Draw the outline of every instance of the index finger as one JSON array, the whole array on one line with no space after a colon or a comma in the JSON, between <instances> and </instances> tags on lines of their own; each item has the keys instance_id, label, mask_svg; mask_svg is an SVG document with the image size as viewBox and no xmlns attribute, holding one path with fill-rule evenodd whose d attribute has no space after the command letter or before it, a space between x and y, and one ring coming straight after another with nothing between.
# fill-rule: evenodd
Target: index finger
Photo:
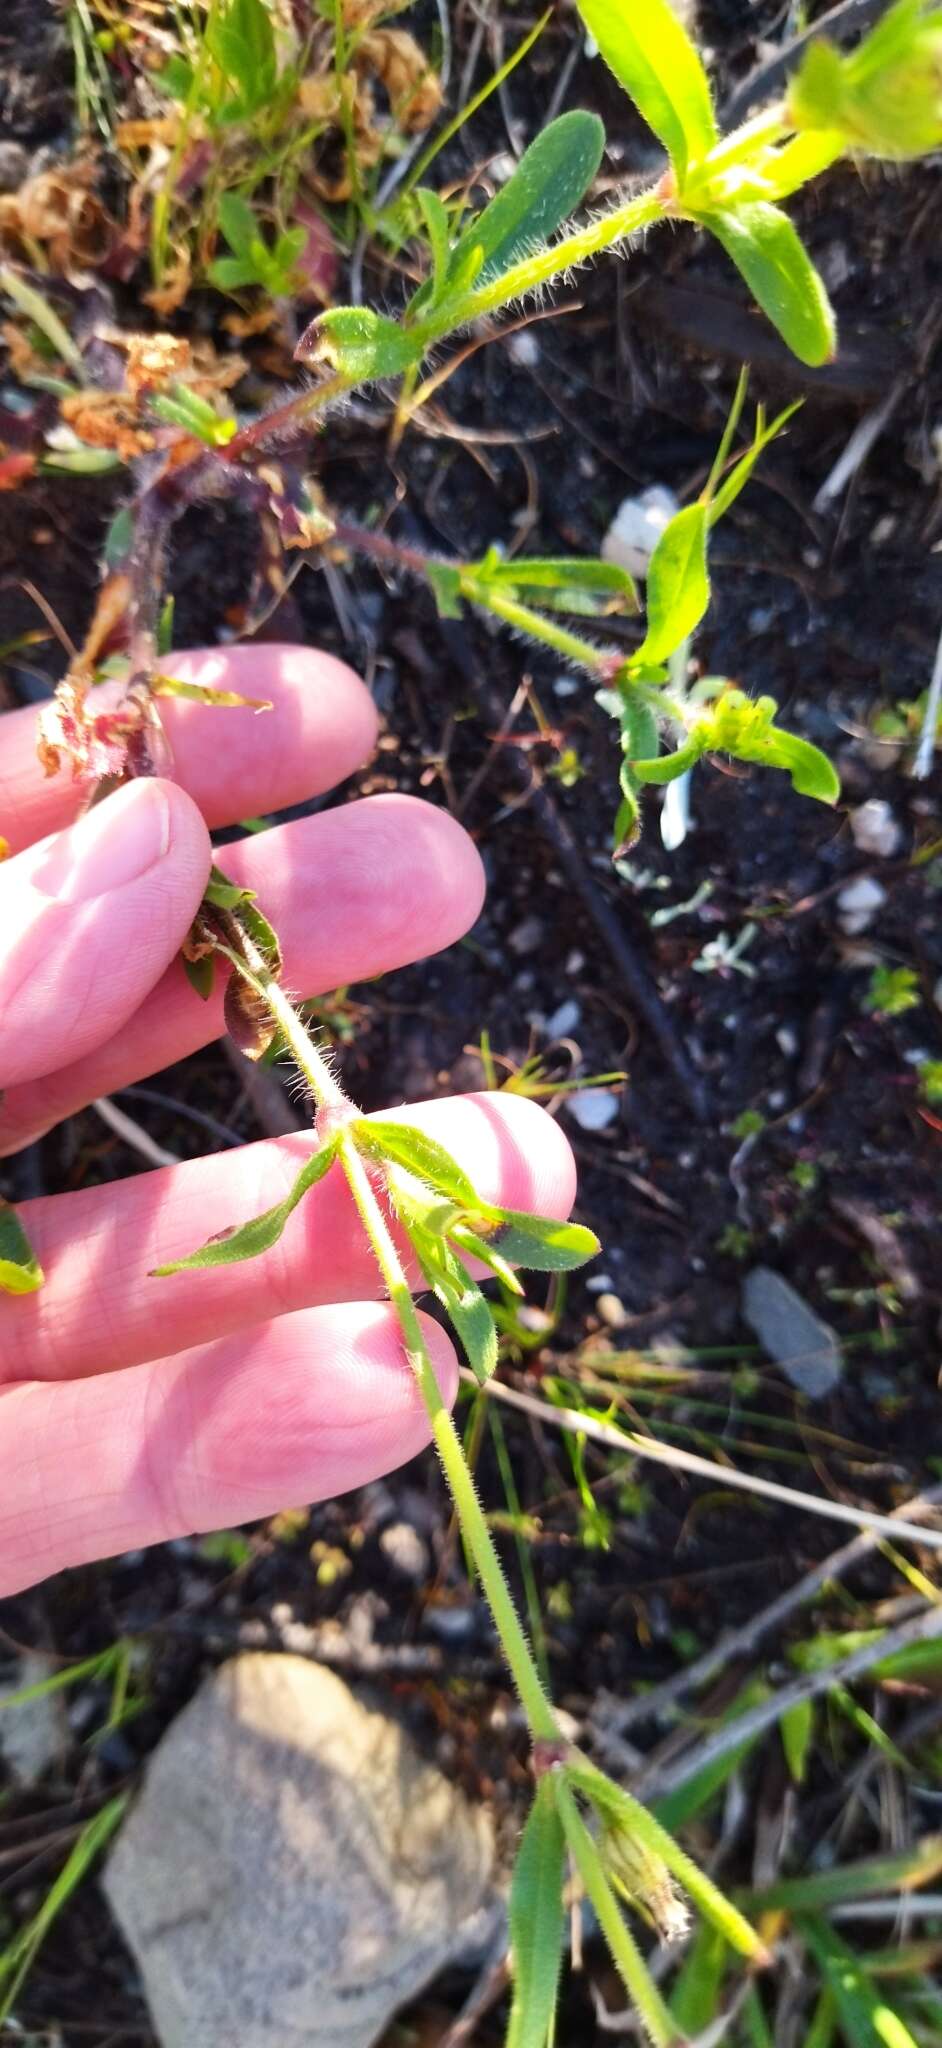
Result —
<instances>
[{"instance_id":1,"label":"index finger","mask_svg":"<svg viewBox=\"0 0 942 2048\"><path fill-rule=\"evenodd\" d=\"M167 671L178 679L271 702L272 709L261 713L246 707L214 707L178 698L160 699L160 714L174 754L174 777L195 801L211 829L302 802L339 784L369 757L376 740L377 716L368 691L353 671L335 657L291 644L265 643L176 653L167 658ZM82 793L65 766L54 777L44 778L36 753L37 711L31 707L5 714L0 725L0 831L14 853L69 823L77 813Z\"/></svg>"}]
</instances>

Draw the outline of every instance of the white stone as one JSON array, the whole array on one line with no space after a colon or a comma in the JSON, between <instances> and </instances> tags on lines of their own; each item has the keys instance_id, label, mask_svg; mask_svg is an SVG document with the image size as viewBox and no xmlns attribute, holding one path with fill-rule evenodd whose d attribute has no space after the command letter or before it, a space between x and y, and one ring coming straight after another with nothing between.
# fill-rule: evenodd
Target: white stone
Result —
<instances>
[{"instance_id":1,"label":"white stone","mask_svg":"<svg viewBox=\"0 0 942 2048\"><path fill-rule=\"evenodd\" d=\"M589 1132L598 1132L608 1127L617 1118L619 1107L618 1098L608 1090L597 1088L576 1092L566 1097L566 1106L569 1113L582 1130Z\"/></svg>"},{"instance_id":2,"label":"white stone","mask_svg":"<svg viewBox=\"0 0 942 2048\"><path fill-rule=\"evenodd\" d=\"M885 901L887 892L879 882L870 877L861 877L847 884L840 892L837 899L838 921L843 932L850 937L855 936L868 928Z\"/></svg>"},{"instance_id":3,"label":"white stone","mask_svg":"<svg viewBox=\"0 0 942 2048\"><path fill-rule=\"evenodd\" d=\"M851 832L856 845L863 853L886 858L892 857L899 850L903 832L887 800L872 798L855 808L850 815Z\"/></svg>"},{"instance_id":4,"label":"white stone","mask_svg":"<svg viewBox=\"0 0 942 2048\"><path fill-rule=\"evenodd\" d=\"M507 943L512 951L519 956L534 952L542 943L544 932L542 921L537 916L529 916L521 921L509 934ZM517 986L521 985L518 977Z\"/></svg>"},{"instance_id":5,"label":"white stone","mask_svg":"<svg viewBox=\"0 0 942 2048\"><path fill-rule=\"evenodd\" d=\"M493 1840L489 1819L424 1758L396 1721L370 1707L331 1671L301 1657L254 1652L233 1659L208 1678L153 1751L138 1798L108 1862L104 1890L138 1963L160 2048L375 2048L395 2014L447 1964L479 1944L493 1926Z\"/></svg>"},{"instance_id":6,"label":"white stone","mask_svg":"<svg viewBox=\"0 0 942 2048\"><path fill-rule=\"evenodd\" d=\"M624 499L601 544L601 557L626 569L632 576L643 579L647 574L651 556L664 529L679 508L677 499L666 486L653 485L637 496Z\"/></svg>"},{"instance_id":7,"label":"white stone","mask_svg":"<svg viewBox=\"0 0 942 2048\"><path fill-rule=\"evenodd\" d=\"M524 328L510 336L507 344L509 356L516 366L524 368L533 368L539 360L540 353L539 344L536 337L529 328Z\"/></svg>"}]
</instances>

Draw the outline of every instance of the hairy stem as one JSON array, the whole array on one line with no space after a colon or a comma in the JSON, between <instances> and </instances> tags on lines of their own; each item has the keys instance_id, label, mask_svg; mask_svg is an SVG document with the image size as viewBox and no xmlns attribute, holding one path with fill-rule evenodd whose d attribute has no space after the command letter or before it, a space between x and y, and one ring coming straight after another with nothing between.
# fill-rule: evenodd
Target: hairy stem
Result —
<instances>
[{"instance_id":1,"label":"hairy stem","mask_svg":"<svg viewBox=\"0 0 942 2048\"><path fill-rule=\"evenodd\" d=\"M442 1397L404 1269L375 1188L350 1130L342 1133L337 1154L401 1327L406 1353L427 1411L431 1429L464 1534L490 1608L534 1740L558 1741L560 1733L525 1633L515 1607L449 1410ZM227 948L227 955L266 1003L309 1086L319 1110L340 1115L339 1120L352 1120L353 1107L313 1044L304 1025L248 934L242 934L243 961Z\"/></svg>"}]
</instances>

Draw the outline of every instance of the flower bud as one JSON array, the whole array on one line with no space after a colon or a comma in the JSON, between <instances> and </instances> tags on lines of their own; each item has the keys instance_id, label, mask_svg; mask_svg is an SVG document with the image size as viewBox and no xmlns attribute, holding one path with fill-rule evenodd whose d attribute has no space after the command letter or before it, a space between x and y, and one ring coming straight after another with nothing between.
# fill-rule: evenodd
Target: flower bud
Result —
<instances>
[{"instance_id":1,"label":"flower bud","mask_svg":"<svg viewBox=\"0 0 942 2048\"><path fill-rule=\"evenodd\" d=\"M599 1847L603 1862L612 1881L628 1902L643 1912L650 1920L660 1938L669 1943L681 1938L687 1929L690 1917L686 1903L678 1892L667 1865L659 1855L641 1843L627 1825L614 1821L604 1826L599 1839Z\"/></svg>"}]
</instances>

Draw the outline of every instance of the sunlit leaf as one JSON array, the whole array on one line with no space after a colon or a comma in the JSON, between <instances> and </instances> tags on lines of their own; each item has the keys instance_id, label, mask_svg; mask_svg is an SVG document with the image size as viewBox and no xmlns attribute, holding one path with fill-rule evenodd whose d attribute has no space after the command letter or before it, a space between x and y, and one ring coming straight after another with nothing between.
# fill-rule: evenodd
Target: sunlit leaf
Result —
<instances>
[{"instance_id":1,"label":"sunlit leaf","mask_svg":"<svg viewBox=\"0 0 942 2048\"><path fill-rule=\"evenodd\" d=\"M442 1237L420 1227L411 1229L410 1235L426 1281L450 1319L465 1351L471 1368L480 1384L486 1384L495 1371L498 1361L498 1337L490 1307L481 1289L452 1249Z\"/></svg>"},{"instance_id":2,"label":"sunlit leaf","mask_svg":"<svg viewBox=\"0 0 942 2048\"><path fill-rule=\"evenodd\" d=\"M307 1192L323 1178L334 1160L338 1144L335 1139L315 1152L300 1171L287 1197L247 1223L216 1235L192 1254L152 1270L151 1277L166 1277L182 1271L197 1270L227 1265L255 1257L269 1250L281 1236L289 1217Z\"/></svg>"},{"instance_id":3,"label":"sunlit leaf","mask_svg":"<svg viewBox=\"0 0 942 2048\"><path fill-rule=\"evenodd\" d=\"M155 696L175 697L198 702L210 707L225 708L250 708L259 712L273 709L272 701L252 698L235 691L223 690L182 680L166 674L158 674L153 677L150 688Z\"/></svg>"},{"instance_id":4,"label":"sunlit leaf","mask_svg":"<svg viewBox=\"0 0 942 2048\"><path fill-rule=\"evenodd\" d=\"M431 189L419 186L413 194L421 212L432 256L432 287L428 300L428 304L434 304L440 296L446 280L450 255L449 218L447 210L439 195Z\"/></svg>"},{"instance_id":5,"label":"sunlit leaf","mask_svg":"<svg viewBox=\"0 0 942 2048\"><path fill-rule=\"evenodd\" d=\"M449 294L457 287L464 260L475 250L483 254L474 282L481 286L508 269L515 260L546 241L576 210L598 171L604 146L604 128L596 115L577 109L560 116L541 132L525 152L507 184L463 232L454 248L449 269Z\"/></svg>"},{"instance_id":6,"label":"sunlit leaf","mask_svg":"<svg viewBox=\"0 0 942 2048\"><path fill-rule=\"evenodd\" d=\"M856 2048L919 2048L916 2040L898 2013L892 2008L867 1974L864 1963L824 1918L808 1916L797 1921L797 1929L815 1959L836 2006L843 2037Z\"/></svg>"},{"instance_id":7,"label":"sunlit leaf","mask_svg":"<svg viewBox=\"0 0 942 2048\"><path fill-rule=\"evenodd\" d=\"M601 1245L595 1234L584 1226L506 1209L497 1209L490 1212L499 1219L499 1227L494 1233L494 1242L502 1257L512 1264L529 1270L550 1272L576 1269L597 1255Z\"/></svg>"},{"instance_id":8,"label":"sunlit leaf","mask_svg":"<svg viewBox=\"0 0 942 2048\"><path fill-rule=\"evenodd\" d=\"M815 1721L815 1703L810 1699L797 1701L782 1714L779 1724L783 1748L790 1775L795 1784L803 1784Z\"/></svg>"},{"instance_id":9,"label":"sunlit leaf","mask_svg":"<svg viewBox=\"0 0 942 2048\"><path fill-rule=\"evenodd\" d=\"M709 509L699 501L675 514L659 537L651 559L647 581L647 632L635 658L637 662L658 663L667 659L695 629L705 613L710 599L706 552Z\"/></svg>"},{"instance_id":10,"label":"sunlit leaf","mask_svg":"<svg viewBox=\"0 0 942 2048\"><path fill-rule=\"evenodd\" d=\"M297 360L317 366L322 365L355 383L399 375L418 359L420 350L408 329L366 307L335 307L318 316L304 333L296 351Z\"/></svg>"},{"instance_id":11,"label":"sunlit leaf","mask_svg":"<svg viewBox=\"0 0 942 2048\"><path fill-rule=\"evenodd\" d=\"M709 84L701 60L669 0L578 0L579 10L602 55L668 153L681 185L690 162L706 155L718 138Z\"/></svg>"},{"instance_id":12,"label":"sunlit leaf","mask_svg":"<svg viewBox=\"0 0 942 2048\"><path fill-rule=\"evenodd\" d=\"M509 1906L509 1922L513 1978L513 2001L506 2048L546 2048L551 2041L562 1957L564 1922L565 1835L556 1805L553 1779L548 1774L540 1782L521 1838L513 1869Z\"/></svg>"},{"instance_id":13,"label":"sunlit leaf","mask_svg":"<svg viewBox=\"0 0 942 2048\"><path fill-rule=\"evenodd\" d=\"M416 1127L383 1119L369 1118L358 1122L352 1129L358 1149L401 1166L464 1210L472 1214L483 1212L490 1216L500 1213L482 1201L469 1178L444 1147Z\"/></svg>"},{"instance_id":14,"label":"sunlit leaf","mask_svg":"<svg viewBox=\"0 0 942 2048\"><path fill-rule=\"evenodd\" d=\"M703 215L704 224L714 233L742 275L758 303L797 357L810 366L820 366L833 358L836 346L835 318L824 285L789 217L777 207L762 201L752 201L728 210Z\"/></svg>"},{"instance_id":15,"label":"sunlit leaf","mask_svg":"<svg viewBox=\"0 0 942 2048\"><path fill-rule=\"evenodd\" d=\"M17 1212L9 1202L0 1197L0 1291L15 1295L23 1295L35 1292L43 1285L44 1275Z\"/></svg>"}]
</instances>

